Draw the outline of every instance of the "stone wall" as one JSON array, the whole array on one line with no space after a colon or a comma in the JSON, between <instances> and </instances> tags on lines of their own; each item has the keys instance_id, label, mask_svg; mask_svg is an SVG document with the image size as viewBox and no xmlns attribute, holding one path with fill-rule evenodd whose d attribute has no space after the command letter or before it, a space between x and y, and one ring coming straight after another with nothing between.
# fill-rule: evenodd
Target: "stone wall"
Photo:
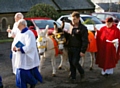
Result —
<instances>
[{"instance_id":1,"label":"stone wall","mask_svg":"<svg viewBox=\"0 0 120 88\"><path fill-rule=\"evenodd\" d=\"M11 29L12 28L14 23L14 15L17 13L6 13L4 14L0 14L0 32L6 32L6 30L8 27L9 24ZM24 15L25 17L25 13L21 13Z\"/></svg>"},{"instance_id":2,"label":"stone wall","mask_svg":"<svg viewBox=\"0 0 120 88\"><path fill-rule=\"evenodd\" d=\"M8 33L6 32L0 32L0 39L7 39L8 37Z\"/></svg>"}]
</instances>

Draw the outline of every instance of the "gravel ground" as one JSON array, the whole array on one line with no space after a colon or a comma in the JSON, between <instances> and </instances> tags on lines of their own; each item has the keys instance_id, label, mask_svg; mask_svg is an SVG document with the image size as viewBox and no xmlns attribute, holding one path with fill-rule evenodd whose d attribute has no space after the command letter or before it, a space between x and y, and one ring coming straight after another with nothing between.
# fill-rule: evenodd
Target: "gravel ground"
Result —
<instances>
[{"instance_id":1,"label":"gravel ground","mask_svg":"<svg viewBox=\"0 0 120 88\"><path fill-rule=\"evenodd\" d=\"M46 59L44 66L43 65L42 73L41 73L43 77L44 83L38 83L36 86L36 88L120 88L120 62L118 63L116 68L114 70L114 74L107 77L102 77L100 73L101 69L96 66L98 65L94 65L94 68L91 72L89 69L90 61L89 54L85 55L87 56L85 63L84 70L85 68L85 75L86 81L84 82L70 83L66 83L66 81L68 78L68 73L70 72L63 70L65 69L58 70L57 68L57 75L56 77L52 77L51 72L52 74L52 70L51 63L50 59ZM11 61L9 58L11 43L12 42L7 42L9 43L0 43L0 75L2 76L3 80L3 82L4 88L17 88L15 84L15 75L12 74ZM60 62L60 60L58 57L57 60L57 67ZM78 81L80 77L79 76L77 73L77 81Z\"/></svg>"}]
</instances>

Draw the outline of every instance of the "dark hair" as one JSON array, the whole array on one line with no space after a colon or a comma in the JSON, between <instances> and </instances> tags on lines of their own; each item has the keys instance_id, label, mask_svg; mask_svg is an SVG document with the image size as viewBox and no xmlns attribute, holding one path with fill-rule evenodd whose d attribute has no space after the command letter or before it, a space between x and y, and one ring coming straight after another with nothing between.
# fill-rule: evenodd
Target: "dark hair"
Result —
<instances>
[{"instance_id":1,"label":"dark hair","mask_svg":"<svg viewBox=\"0 0 120 88\"><path fill-rule=\"evenodd\" d=\"M113 22L113 18L112 17L108 17L107 19L106 17L106 22Z\"/></svg>"},{"instance_id":2,"label":"dark hair","mask_svg":"<svg viewBox=\"0 0 120 88\"><path fill-rule=\"evenodd\" d=\"M71 14L72 17L76 17L79 18L80 16L79 12L75 11Z\"/></svg>"}]
</instances>

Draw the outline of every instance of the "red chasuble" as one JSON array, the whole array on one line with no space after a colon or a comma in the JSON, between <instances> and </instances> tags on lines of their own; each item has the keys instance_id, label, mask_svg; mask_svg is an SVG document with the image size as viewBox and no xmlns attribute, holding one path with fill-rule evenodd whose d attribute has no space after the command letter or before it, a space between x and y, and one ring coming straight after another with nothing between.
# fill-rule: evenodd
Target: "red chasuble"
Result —
<instances>
[{"instance_id":1,"label":"red chasuble","mask_svg":"<svg viewBox=\"0 0 120 88\"><path fill-rule=\"evenodd\" d=\"M96 42L97 40L97 48L98 50L96 56L96 65L97 63L99 67L104 69L104 71L107 69L114 68L116 65L119 59L119 48L117 52L116 53L116 49L113 43L107 42L105 41L107 40L111 41L115 39L119 39L120 42L120 35L119 37L120 32L118 28L114 25L110 28L105 27L107 26L102 27L98 32L97 30ZM120 46L120 43L119 44Z\"/></svg>"},{"instance_id":2,"label":"red chasuble","mask_svg":"<svg viewBox=\"0 0 120 88\"><path fill-rule=\"evenodd\" d=\"M120 59L120 28L119 30L119 45L118 49L119 61Z\"/></svg>"}]
</instances>

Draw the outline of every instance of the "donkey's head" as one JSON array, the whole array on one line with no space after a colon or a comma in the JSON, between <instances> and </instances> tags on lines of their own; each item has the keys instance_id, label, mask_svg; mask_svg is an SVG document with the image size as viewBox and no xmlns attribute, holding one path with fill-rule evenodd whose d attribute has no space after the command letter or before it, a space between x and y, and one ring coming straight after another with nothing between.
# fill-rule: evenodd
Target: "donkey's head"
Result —
<instances>
[{"instance_id":1,"label":"donkey's head","mask_svg":"<svg viewBox=\"0 0 120 88\"><path fill-rule=\"evenodd\" d=\"M46 30L43 30L37 29L38 38L37 39L37 45L39 53L39 54L43 54L45 52L47 44L47 35L48 27L50 26L47 25L45 29Z\"/></svg>"},{"instance_id":2,"label":"donkey's head","mask_svg":"<svg viewBox=\"0 0 120 88\"><path fill-rule=\"evenodd\" d=\"M64 48L64 44L66 41L64 34L64 30L63 32L64 27L64 23L63 21L61 27L58 28L57 24L54 22L54 33L53 31L54 37L58 43L60 51L61 50Z\"/></svg>"}]
</instances>

